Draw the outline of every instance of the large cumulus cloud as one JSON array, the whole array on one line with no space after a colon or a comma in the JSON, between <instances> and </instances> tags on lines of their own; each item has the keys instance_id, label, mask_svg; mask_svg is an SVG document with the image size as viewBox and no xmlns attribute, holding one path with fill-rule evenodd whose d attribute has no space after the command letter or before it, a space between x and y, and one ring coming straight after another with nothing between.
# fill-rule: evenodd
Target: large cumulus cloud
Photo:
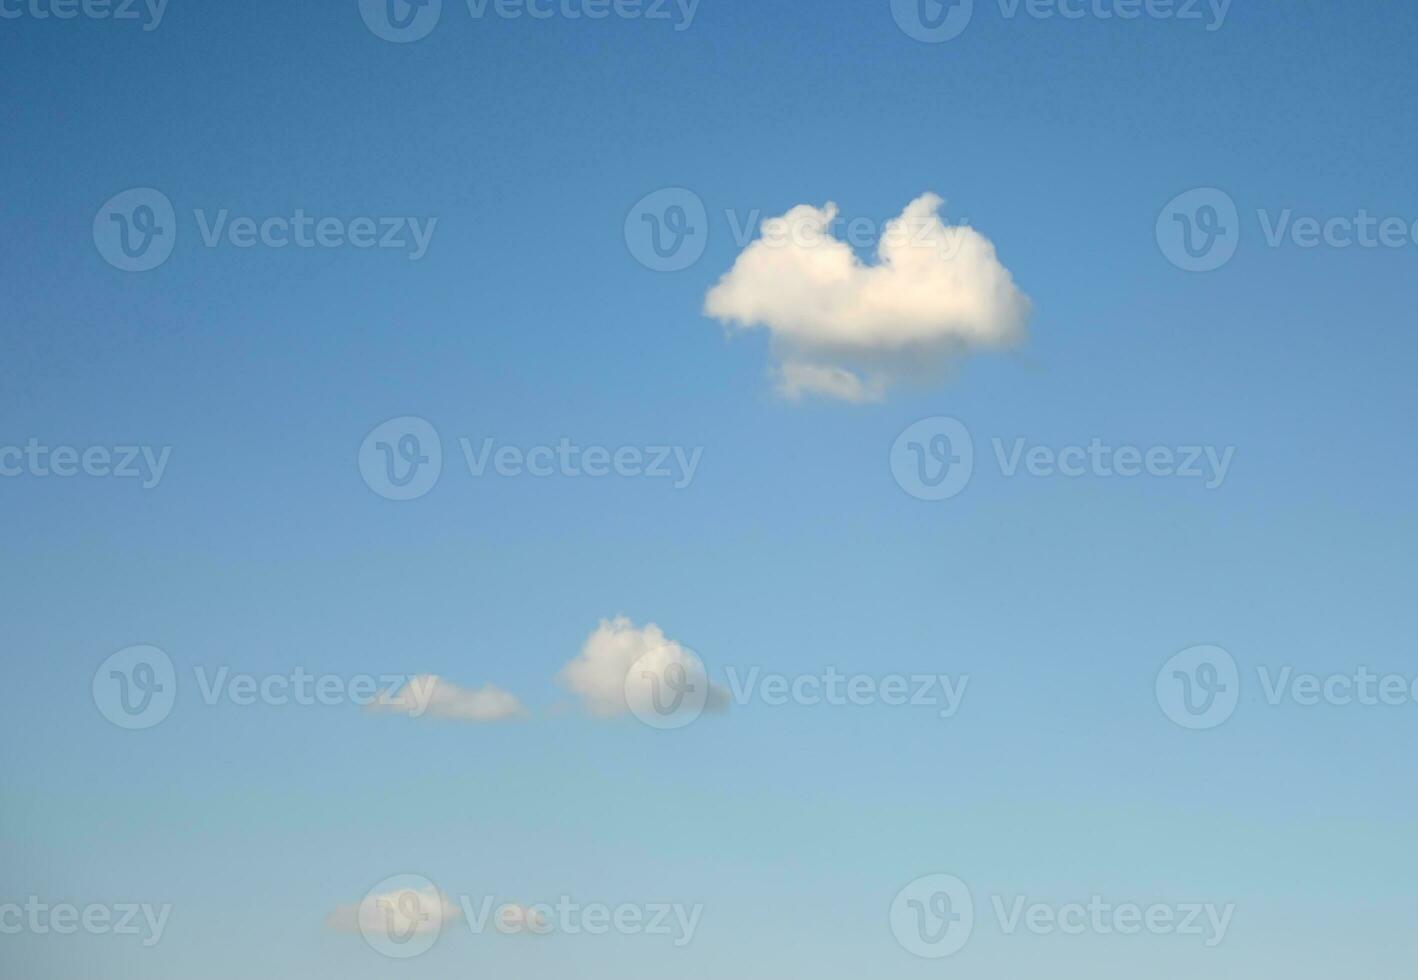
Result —
<instances>
[{"instance_id":1,"label":"large cumulus cloud","mask_svg":"<svg viewBox=\"0 0 1418 980\"><path fill-rule=\"evenodd\" d=\"M831 234L839 211L832 202L821 208L803 204L764 224L759 234L706 296L705 313L735 328L765 328L771 333L780 390L791 398L814 394L851 401L879 400L892 385L907 379L937 380L957 355L973 350L1013 348L1023 341L1031 304L999 259L992 243L971 226L947 226L938 215L943 199L927 192L883 228L874 265L862 262L847 243Z\"/></svg>"}]
</instances>

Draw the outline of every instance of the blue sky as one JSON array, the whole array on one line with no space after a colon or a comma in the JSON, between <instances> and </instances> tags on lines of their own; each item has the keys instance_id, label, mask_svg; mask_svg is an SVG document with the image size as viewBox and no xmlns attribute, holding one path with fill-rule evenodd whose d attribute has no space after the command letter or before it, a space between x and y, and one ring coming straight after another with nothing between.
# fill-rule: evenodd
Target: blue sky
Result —
<instances>
[{"instance_id":1,"label":"blue sky","mask_svg":"<svg viewBox=\"0 0 1418 980\"><path fill-rule=\"evenodd\" d=\"M477 17L450 0L427 38L390 44L365 27L357 4L168 4L160 22L41 18L10 0L0 27L4 82L0 262L0 447L171 447L162 479L0 477L9 709L3 713L0 901L171 904L161 943L109 935L0 935L0 962L24 977L383 977L502 971L535 977L905 976L1216 977L1398 975L1412 960L1415 705L1270 704L1257 671L1415 676L1413 388L1418 247L1271 246L1264 230L1279 217L1418 219L1412 56L1418 12L1404 4L1233 3L1216 31L1204 20L1035 17L980 0L960 36L932 44L903 33L887 0L699 4L692 20ZM1032 310L1021 343L974 350L867 400L781 395L782 323L729 329L704 313L706 296L744 250L735 223L828 204L878 227L930 191L947 222L984 236ZM618 615L694 652L720 687L728 673L969 676L958 714L913 706L738 703L669 732L595 713L560 673ZM454 923L425 956L390 961L326 920L385 878L421 874L447 891L515 900L703 904L702 923L686 948L657 936L476 936ZM203 703L193 671L425 676L512 693L524 711L500 722L398 717L350 706ZM1183 935L1006 935L991 916L992 895L1060 904L1097 895L1113 902L1235 904L1230 932L1215 949ZM437 219L425 256L389 249L204 246L196 216ZM1004 475L992 446L1232 447L1222 485L1178 477ZM694 479L471 474L460 440L508 445L700 449ZM968 882L977 906L975 935L948 961L916 958L894 939L889 912L903 885L940 872ZM165 650L178 672L178 702L161 725L126 732L95 710L93 675L112 653L142 643ZM1229 650L1242 682L1234 716L1203 732L1172 724L1153 690L1164 662L1198 643ZM157 269L127 273L106 262L92 231L106 201L131 188L156 188L174 206L176 248ZM361 477L360 445L386 419L426 419L443 443L443 475L417 500L388 500ZM911 424L957 418L974 438L974 476L950 500L918 500L893 478L893 445ZM1235 257L1209 273L1179 270L1156 237L1168 203L1192 188L1217 188L1238 209ZM646 268L624 230L639 200L680 187L705 205L704 255L674 273Z\"/></svg>"}]
</instances>

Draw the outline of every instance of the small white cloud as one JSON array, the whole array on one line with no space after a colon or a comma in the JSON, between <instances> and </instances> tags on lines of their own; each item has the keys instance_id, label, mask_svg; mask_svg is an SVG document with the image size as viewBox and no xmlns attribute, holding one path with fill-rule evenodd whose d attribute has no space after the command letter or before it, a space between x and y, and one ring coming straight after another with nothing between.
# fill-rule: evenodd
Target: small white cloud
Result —
<instances>
[{"instance_id":1,"label":"small white cloud","mask_svg":"<svg viewBox=\"0 0 1418 980\"><path fill-rule=\"evenodd\" d=\"M387 891L373 891L357 903L339 906L327 917L326 926L334 931L370 935L424 935L440 931L445 924L459 920L462 916L461 910L443 893L431 885L400 888Z\"/></svg>"},{"instance_id":2,"label":"small white cloud","mask_svg":"<svg viewBox=\"0 0 1418 980\"><path fill-rule=\"evenodd\" d=\"M818 394L854 403L861 403L881 400L884 395L884 387L878 382L868 384L851 371L840 367L794 362L787 362L781 366L779 377L779 391L788 399L797 400L808 394Z\"/></svg>"},{"instance_id":3,"label":"small white cloud","mask_svg":"<svg viewBox=\"0 0 1418 980\"><path fill-rule=\"evenodd\" d=\"M987 238L969 226L946 226L938 215L944 200L930 192L911 202L899 217L886 224L877 247L878 263L868 266L830 230L839 213L835 203L819 208L803 204L763 224L761 236L748 246L706 297L705 314L738 328L765 327L771 334L782 394L794 398L810 393L856 402L879 400L893 383L913 378L939 378L957 355L976 349L1007 349L1022 343L1031 307Z\"/></svg>"},{"instance_id":4,"label":"small white cloud","mask_svg":"<svg viewBox=\"0 0 1418 980\"><path fill-rule=\"evenodd\" d=\"M565 666L558 675L558 682L580 697L589 714L603 718L616 717L630 712L633 707L627 701L627 679L632 667L637 666L662 678L678 667L682 677L707 679L703 663L697 655L669 638L653 622L639 629L625 616L603 621L587 638L579 655ZM721 710L727 707L729 696L725 689L711 683L708 687L706 708ZM628 688L640 697L640 684L631 683Z\"/></svg>"},{"instance_id":5,"label":"small white cloud","mask_svg":"<svg viewBox=\"0 0 1418 980\"><path fill-rule=\"evenodd\" d=\"M473 722L495 722L525 716L527 712L517 697L490 684L478 689L462 688L435 675L419 675L412 678L394 695L383 694L369 706L371 711L404 714L414 718L427 717Z\"/></svg>"}]
</instances>

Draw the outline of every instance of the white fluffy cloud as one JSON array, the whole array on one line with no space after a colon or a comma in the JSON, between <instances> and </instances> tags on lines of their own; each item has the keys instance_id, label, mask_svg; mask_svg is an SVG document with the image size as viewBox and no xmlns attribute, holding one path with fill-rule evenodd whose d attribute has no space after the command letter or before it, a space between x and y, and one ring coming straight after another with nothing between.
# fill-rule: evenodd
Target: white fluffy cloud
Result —
<instances>
[{"instance_id":1,"label":"white fluffy cloud","mask_svg":"<svg viewBox=\"0 0 1418 980\"><path fill-rule=\"evenodd\" d=\"M414 676L394 695L383 695L369 706L372 711L403 714L416 718L429 717L474 722L496 722L524 716L527 712L517 697L490 684L478 689L462 688L435 675Z\"/></svg>"},{"instance_id":2,"label":"white fluffy cloud","mask_svg":"<svg viewBox=\"0 0 1418 980\"><path fill-rule=\"evenodd\" d=\"M326 926L336 931L369 934L419 935L438 932L445 924L462 919L461 909L445 894L430 885L372 892L357 903L338 907L327 917Z\"/></svg>"},{"instance_id":3,"label":"white fluffy cloud","mask_svg":"<svg viewBox=\"0 0 1418 980\"><path fill-rule=\"evenodd\" d=\"M992 242L968 225L946 226L938 215L943 199L928 192L910 203L899 217L887 223L879 240L876 264L864 264L848 244L831 233L838 214L836 204L795 206L783 216L764 222L758 239L750 244L706 297L705 314L737 328L764 327L771 333L781 392L792 399L811 393L856 402L881 399L891 384L911 378L932 379L944 372L956 355L975 349L1008 349L1023 341L1031 304L999 260Z\"/></svg>"},{"instance_id":4,"label":"white fluffy cloud","mask_svg":"<svg viewBox=\"0 0 1418 980\"><path fill-rule=\"evenodd\" d=\"M642 628L637 627L625 616L603 620L587 639L579 655L564 667L558 677L559 682L581 698L587 711L597 717L608 718L625 714L636 707L627 698L650 698L637 676L643 671L662 678L681 668L681 676L708 683L704 665L696 654L667 637L657 625L650 623ZM727 706L728 692L717 686L708 684L707 707L719 710ZM636 668L636 676L631 675L632 666Z\"/></svg>"}]
</instances>

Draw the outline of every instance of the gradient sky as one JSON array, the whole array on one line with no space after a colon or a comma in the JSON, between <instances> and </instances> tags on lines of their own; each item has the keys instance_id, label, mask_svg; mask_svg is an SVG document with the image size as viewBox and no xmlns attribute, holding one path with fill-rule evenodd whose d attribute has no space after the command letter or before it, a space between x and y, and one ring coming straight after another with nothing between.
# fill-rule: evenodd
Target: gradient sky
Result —
<instances>
[{"instance_id":1,"label":"gradient sky","mask_svg":"<svg viewBox=\"0 0 1418 980\"><path fill-rule=\"evenodd\" d=\"M172 446L160 486L100 478L1 478L3 647L12 698L0 718L0 900L172 903L172 920L156 948L115 936L0 936L6 975L204 980L458 976L633 978L809 977L1310 978L1398 976L1413 963L1417 707L1267 705L1255 669L1416 674L1414 392L1418 249L1267 247L1256 214L1417 216L1417 8L1407 4L1235 0L1220 30L1174 20L1035 19L980 0L966 32L940 45L906 37L886 0L702 1L692 22L476 19L452 0L427 39L392 45L367 30L356 3L173 3L155 31L115 20L0 19L0 445ZM927 190L990 240L1034 308L1021 350L965 357L950 377L864 405L776 395L763 331L730 334L702 313L705 295L741 251L724 217L836 202L844 215L886 220ZM658 626L722 671L970 674L958 716L907 707L742 706L674 732L586 716L554 679L604 617ZM509 899L704 903L703 924L687 950L655 937L473 937L453 930L419 960L390 962L324 920L384 877L425 874L445 889ZM936 871L959 876L985 897L1236 903L1230 934L1216 950L1181 937L1005 936L987 922L952 960L917 960L893 941L887 911L902 885ZM352 707L202 705L189 684L197 666L248 673L427 673L515 692L532 717L486 725L375 716ZM1220 489L1181 479L1004 478L988 461L988 441L1236 447ZM507 443L703 447L694 482L472 477L456 458L461 436ZM203 247L191 214L195 208L236 214L437 217L424 259L378 250ZM1153 698L1157 671L1174 653L1203 642L1226 647L1251 679L1230 722L1202 733L1172 725ZM161 646L188 683L169 719L147 732L114 728L96 710L89 685L104 658L135 643ZM888 456L904 427L941 414L968 424L980 455L970 487L948 502L915 500L895 484ZM370 492L355 461L366 432L406 414L431 421L448 455L442 480L420 500L394 503ZM104 262L90 230L104 201L134 186L161 189L181 224L175 252L155 271L128 274ZM1237 255L1218 271L1188 274L1167 261L1153 234L1166 202L1197 186L1225 190L1242 215ZM666 186L693 190L710 213L706 254L682 272L651 272L626 247L624 220L639 199Z\"/></svg>"}]
</instances>

